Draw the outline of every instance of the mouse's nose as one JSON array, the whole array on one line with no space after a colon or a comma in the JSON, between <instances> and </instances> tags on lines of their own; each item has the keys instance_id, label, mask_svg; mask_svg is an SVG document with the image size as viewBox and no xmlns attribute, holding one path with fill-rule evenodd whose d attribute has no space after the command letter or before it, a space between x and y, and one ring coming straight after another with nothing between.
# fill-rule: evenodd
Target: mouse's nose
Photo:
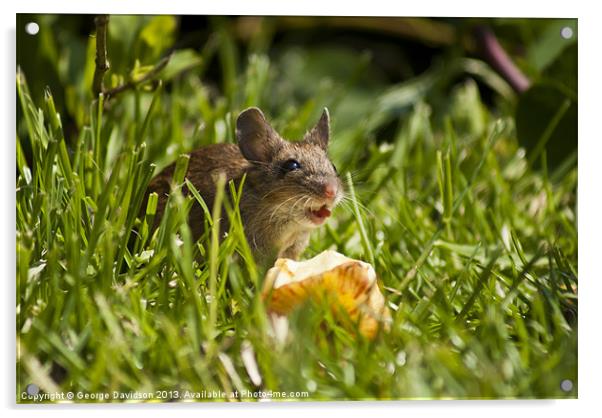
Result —
<instances>
[{"instance_id":1,"label":"mouse's nose","mask_svg":"<svg viewBox=\"0 0 602 418\"><path fill-rule=\"evenodd\" d=\"M324 186L323 193L325 197L331 199L335 197L337 193L338 187L336 182L334 181L329 181L324 184Z\"/></svg>"}]
</instances>

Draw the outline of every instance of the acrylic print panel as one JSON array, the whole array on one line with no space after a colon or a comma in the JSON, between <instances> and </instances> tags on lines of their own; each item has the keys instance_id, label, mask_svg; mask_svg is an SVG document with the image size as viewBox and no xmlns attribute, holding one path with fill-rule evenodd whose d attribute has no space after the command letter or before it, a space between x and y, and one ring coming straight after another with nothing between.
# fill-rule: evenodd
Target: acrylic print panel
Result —
<instances>
[{"instance_id":1,"label":"acrylic print panel","mask_svg":"<svg viewBox=\"0 0 602 418\"><path fill-rule=\"evenodd\" d=\"M17 403L292 401L439 399L577 398L577 231L576 227L577 141L577 20L397 17L37 15L17 15L17 208Z\"/></svg>"}]
</instances>

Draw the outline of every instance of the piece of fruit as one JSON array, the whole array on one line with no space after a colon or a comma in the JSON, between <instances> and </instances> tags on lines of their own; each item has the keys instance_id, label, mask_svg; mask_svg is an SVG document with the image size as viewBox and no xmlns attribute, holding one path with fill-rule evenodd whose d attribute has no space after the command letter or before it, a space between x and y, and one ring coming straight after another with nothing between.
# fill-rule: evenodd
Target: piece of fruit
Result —
<instances>
[{"instance_id":1,"label":"piece of fruit","mask_svg":"<svg viewBox=\"0 0 602 418\"><path fill-rule=\"evenodd\" d=\"M284 317L311 299L319 303L326 299L331 305L333 312L343 326L353 326L357 324L360 334L371 339L375 337L379 328L388 329L390 321L390 313L385 304L385 300L377 284L376 273L371 265L362 261L352 259L334 251L325 251L307 261L296 261L288 259L278 259L273 267L267 273L262 295L267 305L268 312L274 315Z\"/></svg>"}]
</instances>

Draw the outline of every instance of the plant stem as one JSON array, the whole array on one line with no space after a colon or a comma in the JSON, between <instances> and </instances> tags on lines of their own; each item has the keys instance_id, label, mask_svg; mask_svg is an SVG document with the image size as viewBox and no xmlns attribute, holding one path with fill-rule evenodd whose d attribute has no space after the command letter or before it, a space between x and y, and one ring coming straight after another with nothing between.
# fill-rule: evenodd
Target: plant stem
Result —
<instances>
[{"instance_id":1,"label":"plant stem","mask_svg":"<svg viewBox=\"0 0 602 418\"><path fill-rule=\"evenodd\" d=\"M154 79L168 64L172 55L171 53L162 58L151 70L142 77L136 80L132 80L110 89L106 90L104 88L103 81L105 73L110 69L110 65L107 54L107 35L109 19L109 15L99 15L95 18L96 34L96 55L95 64L96 64L92 86L94 95L97 96L102 92L107 100L127 90L136 88L136 87Z\"/></svg>"},{"instance_id":2,"label":"plant stem","mask_svg":"<svg viewBox=\"0 0 602 418\"><path fill-rule=\"evenodd\" d=\"M511 86L517 93L522 93L530 87L531 82L518 68L511 59L501 45L493 32L490 28L483 26L479 26L476 30L476 37L480 48L486 60Z\"/></svg>"},{"instance_id":3,"label":"plant stem","mask_svg":"<svg viewBox=\"0 0 602 418\"><path fill-rule=\"evenodd\" d=\"M93 92L96 97L103 91L103 80L105 73L109 70L110 66L107 56L107 47L106 42L107 34L107 30L109 19L109 15L100 15L95 18L96 34L96 55L95 64L96 64L93 81Z\"/></svg>"},{"instance_id":4,"label":"plant stem","mask_svg":"<svg viewBox=\"0 0 602 418\"><path fill-rule=\"evenodd\" d=\"M170 60L173 54L169 54L161 59L153 68L142 77L137 80L132 80L111 89L107 90L104 92L108 99L113 97L127 90L132 89L153 79L166 67Z\"/></svg>"}]
</instances>

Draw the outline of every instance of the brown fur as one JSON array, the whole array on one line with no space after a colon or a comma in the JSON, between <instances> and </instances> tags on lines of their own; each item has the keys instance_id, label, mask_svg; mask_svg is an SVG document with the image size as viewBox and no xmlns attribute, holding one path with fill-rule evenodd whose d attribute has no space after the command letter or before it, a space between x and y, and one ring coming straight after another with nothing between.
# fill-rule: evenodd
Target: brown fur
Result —
<instances>
[{"instance_id":1,"label":"brown fur","mask_svg":"<svg viewBox=\"0 0 602 418\"><path fill-rule=\"evenodd\" d=\"M296 259L309 243L309 233L316 227L306 215L308 208L317 209L323 205L332 208L342 199L342 185L327 155L329 128L328 114L326 110L317 125L300 142L290 142L282 139L269 125L259 109L251 108L241 113L237 121L237 134L238 146L233 144L216 144L197 149L191 153L186 177L197 189L211 210L215 195L215 179L219 173L224 173L227 181L233 180L237 184L246 173L246 178L240 203L240 210L247 239L256 256L261 260L271 259L273 255ZM163 216L175 165L171 165L153 179L149 185L148 192L156 192L159 196L156 222ZM204 226L204 216L201 206L195 202L189 214L189 223L195 239L202 235ZM301 165L300 169L288 172L282 169L284 162L293 158ZM327 200L324 195L325 183L336 185L336 196ZM221 231L228 231L227 219L223 219ZM183 191L186 195L189 191L184 187Z\"/></svg>"}]
</instances>

